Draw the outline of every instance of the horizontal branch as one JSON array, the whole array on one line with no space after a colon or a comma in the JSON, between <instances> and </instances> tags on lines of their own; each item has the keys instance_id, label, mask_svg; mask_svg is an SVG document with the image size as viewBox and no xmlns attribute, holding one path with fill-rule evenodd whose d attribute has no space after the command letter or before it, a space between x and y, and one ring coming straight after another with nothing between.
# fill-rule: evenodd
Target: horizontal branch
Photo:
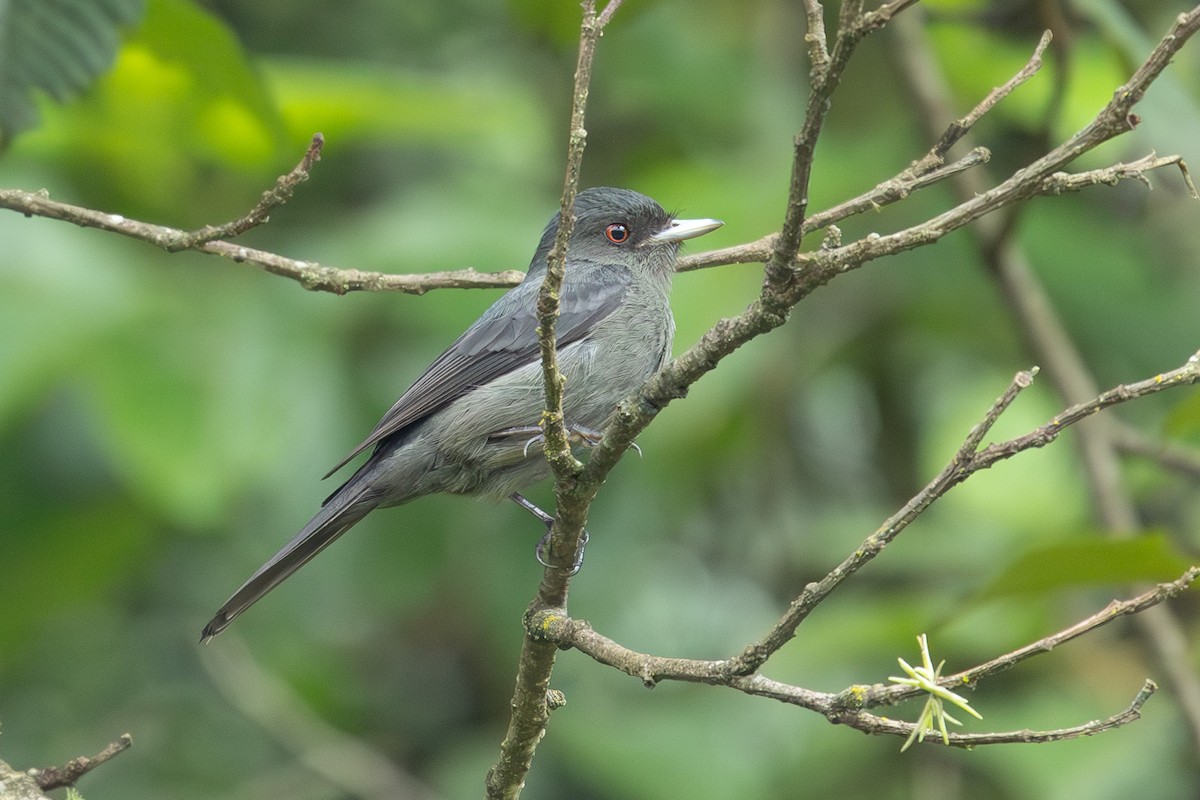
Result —
<instances>
[{"instance_id":1,"label":"horizontal branch","mask_svg":"<svg viewBox=\"0 0 1200 800\"><path fill-rule=\"evenodd\" d=\"M277 180L274 187L264 192L255 206L243 217L218 225L210 225L191 231L130 219L123 216L51 200L47 191L33 192L0 188L0 206L30 217L38 216L114 233L151 244L170 252L189 250L216 255L294 280L306 289L343 295L355 291L392 291L419 295L434 289L453 288L507 288L517 285L525 274L516 270L488 273L467 269L418 274L394 274L330 267L314 262L293 259L226 241L268 221L270 211L289 200L296 186L307 179L310 170L320 156L325 139L317 133L298 165Z\"/></svg>"},{"instance_id":2,"label":"horizontal branch","mask_svg":"<svg viewBox=\"0 0 1200 800\"><path fill-rule=\"evenodd\" d=\"M1128 164L1119 162L1108 167L1095 169L1079 173L1057 172L1043 179L1038 193L1049 195L1054 195L1077 191L1100 184L1115 186L1123 180L1134 179L1144 184L1149 188L1153 187L1145 173L1153 170L1172 165L1178 167L1191 199L1200 199L1186 162L1178 155L1160 157L1152 153Z\"/></svg>"},{"instance_id":3,"label":"horizontal branch","mask_svg":"<svg viewBox=\"0 0 1200 800\"><path fill-rule=\"evenodd\" d=\"M200 242L191 249L219 256L294 280L307 290L330 292L341 295L355 291L395 291L419 295L436 288L508 288L520 282L524 274L514 270L496 273L483 273L470 269L420 274L401 275L330 267L315 262L298 260L222 240ZM177 243L191 232L169 227L130 219L117 215L51 200L47 193L0 189L0 206L30 216L38 216L65 221L84 227L96 228L146 242L169 251L178 250Z\"/></svg>"},{"instance_id":4,"label":"horizontal branch","mask_svg":"<svg viewBox=\"0 0 1200 800\"><path fill-rule=\"evenodd\" d=\"M947 746L970 749L977 746L1003 744L1038 744L1094 736L1123 726L1139 719L1142 706L1157 690L1157 686L1152 680L1146 680L1129 705L1123 710L1102 720L1094 720L1075 726L1058 729L1038 731L1026 729L1013 731L981 733L947 733L945 742ZM910 736L914 728L914 724L861 712L842 718L835 718L830 721L849 725L865 733ZM924 742L933 746L939 741L939 737L928 737Z\"/></svg>"},{"instance_id":5,"label":"horizontal branch","mask_svg":"<svg viewBox=\"0 0 1200 800\"><path fill-rule=\"evenodd\" d=\"M914 724L871 713L866 709L894 705L922 694L922 690L900 685L855 685L837 693L822 692L776 681L759 674L739 674L733 671L737 659L709 660L661 657L634 651L598 633L585 621L572 619L559 609L544 609L530 616L528 629L542 639L579 650L600 663L616 668L652 687L664 679L726 687L751 695L772 699L819 713L834 723L846 725L862 732L907 737L914 731ZM1176 581L1165 583L1129 600L1113 601L1101 611L1061 631L975 667L940 679L937 683L948 688L977 685L979 681L1127 615L1136 614L1183 593L1200 575L1200 567L1192 567ZM1105 719L1066 728L1043 731L1028 730L948 735L948 745L966 747L989 744L1048 742L1094 735L1137 720L1141 706L1158 687L1148 680L1128 708Z\"/></svg>"}]
</instances>

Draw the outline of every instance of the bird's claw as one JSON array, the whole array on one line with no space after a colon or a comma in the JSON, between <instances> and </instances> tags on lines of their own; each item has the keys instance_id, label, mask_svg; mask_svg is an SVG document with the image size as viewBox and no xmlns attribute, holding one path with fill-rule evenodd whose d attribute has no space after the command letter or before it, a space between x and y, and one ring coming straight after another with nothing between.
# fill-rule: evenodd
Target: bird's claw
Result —
<instances>
[{"instance_id":1,"label":"bird's claw","mask_svg":"<svg viewBox=\"0 0 1200 800\"><path fill-rule=\"evenodd\" d=\"M532 445L536 443L543 443L545 438L543 433L538 433L538 434L530 438L526 443L523 449L523 458L529 458L529 450Z\"/></svg>"},{"instance_id":2,"label":"bird's claw","mask_svg":"<svg viewBox=\"0 0 1200 800\"><path fill-rule=\"evenodd\" d=\"M539 541L535 549L535 557L542 566L548 568L552 566L547 559L552 532L555 519L544 511L528 500L519 493L514 492L509 498L515 502L531 514L546 526L546 533ZM590 537L586 530L583 530L569 574L571 576L575 575L583 565L584 549Z\"/></svg>"},{"instance_id":3,"label":"bird's claw","mask_svg":"<svg viewBox=\"0 0 1200 800\"><path fill-rule=\"evenodd\" d=\"M523 448L523 458L529 458L529 449L535 445L545 445L545 436L543 430L537 426L518 426L494 432L487 437L493 441L511 437L515 438L524 435L530 435ZM568 442L572 445L580 445L586 447L595 447L602 441L603 437L601 432L583 426L569 425L566 428ZM642 452L640 447L635 441L628 446L642 458Z\"/></svg>"},{"instance_id":4,"label":"bird's claw","mask_svg":"<svg viewBox=\"0 0 1200 800\"><path fill-rule=\"evenodd\" d=\"M552 534L552 530L548 529L546 534L540 539L535 549L535 556L537 560L543 567L550 568L554 566L547 559ZM578 573L583 563L586 545L591 537L585 529L581 537L568 575L573 576Z\"/></svg>"}]
</instances>

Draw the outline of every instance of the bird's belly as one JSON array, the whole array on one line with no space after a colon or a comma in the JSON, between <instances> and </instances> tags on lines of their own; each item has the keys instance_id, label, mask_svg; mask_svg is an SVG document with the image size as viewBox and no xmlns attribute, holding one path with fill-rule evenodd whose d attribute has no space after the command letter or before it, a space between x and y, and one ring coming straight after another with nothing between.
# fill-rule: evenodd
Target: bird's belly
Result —
<instances>
[{"instance_id":1,"label":"bird's belly","mask_svg":"<svg viewBox=\"0 0 1200 800\"><path fill-rule=\"evenodd\" d=\"M539 425L545 404L540 361L521 368L474 390L425 421L422 434L437 439L437 461L430 469L442 491L503 497L549 475L541 444ZM565 378L564 415L567 426L597 431L605 427L618 402L643 383L659 367L662 357L655 353L655 362L649 364L643 354L640 360L627 353L602 351L587 341L573 343L559 352L559 366Z\"/></svg>"}]
</instances>

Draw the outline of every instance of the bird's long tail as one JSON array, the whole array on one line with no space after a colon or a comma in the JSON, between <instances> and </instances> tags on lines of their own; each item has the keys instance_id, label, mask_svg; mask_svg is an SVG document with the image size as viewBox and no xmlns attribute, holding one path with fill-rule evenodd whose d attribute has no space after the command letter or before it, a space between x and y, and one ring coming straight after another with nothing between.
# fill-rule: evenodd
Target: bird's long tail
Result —
<instances>
[{"instance_id":1,"label":"bird's long tail","mask_svg":"<svg viewBox=\"0 0 1200 800\"><path fill-rule=\"evenodd\" d=\"M375 508L379 501L370 498L369 483L365 480L357 480L366 470L361 471L350 479L293 538L243 584L216 613L203 630L201 642L206 642L221 632L238 616L320 552Z\"/></svg>"}]
</instances>

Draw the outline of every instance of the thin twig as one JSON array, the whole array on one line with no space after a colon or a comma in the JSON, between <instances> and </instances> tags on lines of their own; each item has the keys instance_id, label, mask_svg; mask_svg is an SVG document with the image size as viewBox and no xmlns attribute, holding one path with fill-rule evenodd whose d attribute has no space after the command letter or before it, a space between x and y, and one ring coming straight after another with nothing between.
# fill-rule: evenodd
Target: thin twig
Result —
<instances>
[{"instance_id":1,"label":"thin twig","mask_svg":"<svg viewBox=\"0 0 1200 800\"><path fill-rule=\"evenodd\" d=\"M73 786L82 776L111 759L131 746L132 738L130 734L125 733L107 745L103 750L91 757L79 757L71 760L63 767L53 766L28 770L42 790L48 791L66 786Z\"/></svg>"},{"instance_id":2,"label":"thin twig","mask_svg":"<svg viewBox=\"0 0 1200 800\"><path fill-rule=\"evenodd\" d=\"M975 686L986 679L1013 668L1029 658L1049 652L1057 647L1087 634L1122 617L1140 614L1182 594L1200 577L1200 566L1192 566L1174 581L1159 584L1137 596L1124 600L1113 600L1102 609L1068 627L983 663L941 678L940 684L948 688ZM860 686L843 691L837 705L853 708L864 708L892 705L921 695L921 691L907 686L875 684L869 687Z\"/></svg>"},{"instance_id":3,"label":"thin twig","mask_svg":"<svg viewBox=\"0 0 1200 800\"><path fill-rule=\"evenodd\" d=\"M987 162L991 156L987 148L979 147L952 163L919 173L910 168L864 193L823 211L812 214L802 224L802 237L855 215L880 208L907 198L913 192L933 185L958 173ZM769 259L778 239L778 234L769 234L754 242L682 256L677 261L676 272L686 272L716 266L738 263L764 263Z\"/></svg>"},{"instance_id":4,"label":"thin twig","mask_svg":"<svg viewBox=\"0 0 1200 800\"><path fill-rule=\"evenodd\" d=\"M1045 366L1060 397L1068 404L1097 394L1095 380L1023 252L1012 239L1010 225L986 219L972 230L982 262L996 279L1009 306L1038 361ZM1099 524L1115 536L1127 536L1140 527L1137 512L1119 468L1111 418L1087 426L1078 438L1086 480ZM1134 618L1134 625L1163 668L1166 680L1188 725L1194 750L1200 748L1200 682L1190 661L1184 627L1165 606ZM1177 17L1174 25L1126 85L1114 92L1113 100L1075 140L1083 142L1101 122L1116 134L1132 128L1139 120L1129 110L1194 31L1200 19L1200 5ZM916 17L897 25L897 61L920 111L918 118L927 121L949 117L949 91L940 69L928 56L928 42ZM979 172L961 174L952 184L961 202L987 191ZM1188 173L1181 163L1185 184L1194 192Z\"/></svg>"},{"instance_id":5,"label":"thin twig","mask_svg":"<svg viewBox=\"0 0 1200 800\"><path fill-rule=\"evenodd\" d=\"M947 733L946 746L964 748L1000 744L1038 744L1094 736L1123 726L1139 719L1141 708L1157 689L1157 684L1147 679L1128 707L1120 712L1102 720L1094 720L1072 727L1044 731L1022 730L973 734L959 733ZM831 721L848 725L866 733L875 734L887 734L908 737L914 729L914 724L874 715L866 712L857 711L833 716ZM929 737L923 741L930 745L935 745L942 740L937 737Z\"/></svg>"},{"instance_id":6,"label":"thin twig","mask_svg":"<svg viewBox=\"0 0 1200 800\"><path fill-rule=\"evenodd\" d=\"M971 131L978 121L1018 87L1033 77L1042 68L1044 52L1052 40L1052 33L1048 29L1043 34L1031 57L1023 67L1005 83L995 88L966 115L950 124L929 152L920 160L914 164L913 168L918 174L943 163L947 154L952 147Z\"/></svg>"},{"instance_id":7,"label":"thin twig","mask_svg":"<svg viewBox=\"0 0 1200 800\"><path fill-rule=\"evenodd\" d=\"M530 620L530 627L548 640L580 650L598 662L615 667L652 687L663 679L723 686L751 695L765 697L820 713L835 724L843 724L867 733L910 736L914 725L868 712L869 708L894 705L921 694L919 689L894 685L852 686L838 693L820 692L776 681L759 674L740 675L731 669L732 661L711 661L657 656L636 652L596 632L586 621L570 619L562 610L544 609ZM938 683L949 688L976 685L979 681L1087 633L1122 616L1141 613L1183 592L1200 574L1200 567L1192 567L1180 578L1126 601L1113 601L1105 609L1057 633L980 665L941 679ZM1048 742L1098 734L1138 719L1137 712L1157 687L1148 679L1128 708L1107 718L1072 727L1043 731L1026 730L975 734L950 734L948 745L963 747L992 744Z\"/></svg>"},{"instance_id":8,"label":"thin twig","mask_svg":"<svg viewBox=\"0 0 1200 800\"><path fill-rule=\"evenodd\" d=\"M955 458L959 463L964 463L976 453L982 441L998 419L1017 397L1020 392L1029 387L1039 370L1035 367L1030 370L1018 372L1004 393L998 398L980 423L975 426L956 454Z\"/></svg>"},{"instance_id":9,"label":"thin twig","mask_svg":"<svg viewBox=\"0 0 1200 800\"><path fill-rule=\"evenodd\" d=\"M296 186L307 179L311 168L320 157L325 138L317 133L297 166L277 179L275 186L263 193L258 203L245 215L233 221L189 231L127 218L123 216L51 200L47 191L31 192L0 188L0 206L30 217L38 216L111 232L148 243L171 252L193 250L219 256L294 280L307 290L329 292L341 295L355 291L392 291L420 295L434 289L451 288L508 288L518 284L525 274L515 269L491 274L468 269L421 274L390 274L332 267L313 262L299 260L225 241L267 221L270 211L289 200Z\"/></svg>"},{"instance_id":10,"label":"thin twig","mask_svg":"<svg viewBox=\"0 0 1200 800\"><path fill-rule=\"evenodd\" d=\"M1101 184L1115 186L1123 180L1132 179L1140 181L1148 188L1153 187L1145 173L1167 166L1176 166L1179 170L1191 199L1200 199L1186 162L1178 155L1160 157L1152 153L1138 160L1128 163L1122 163L1078 173L1057 172L1044 179L1040 188L1040 193L1050 195L1079 191L1085 188Z\"/></svg>"},{"instance_id":11,"label":"thin twig","mask_svg":"<svg viewBox=\"0 0 1200 800\"><path fill-rule=\"evenodd\" d=\"M944 686L975 685L981 680L1011 668L1020 662L1034 655L1047 652L1064 643L1088 633L1121 617L1136 614L1177 596L1189 588L1200 576L1200 567L1193 566L1175 581L1160 584L1142 594L1127 600L1113 600L1102 610L1068 628L972 668L945 677Z\"/></svg>"},{"instance_id":12,"label":"thin twig","mask_svg":"<svg viewBox=\"0 0 1200 800\"><path fill-rule=\"evenodd\" d=\"M321 133L315 133L312 138L308 149L296 167L277 179L275 186L263 193L258 203L244 217L219 225L210 225L181 235L176 241L166 244L165 248L170 252L196 248L200 244L214 240L235 237L268 221L270 210L287 202L291 197L296 186L308 179L311 168L320 158L325 139Z\"/></svg>"}]
</instances>

